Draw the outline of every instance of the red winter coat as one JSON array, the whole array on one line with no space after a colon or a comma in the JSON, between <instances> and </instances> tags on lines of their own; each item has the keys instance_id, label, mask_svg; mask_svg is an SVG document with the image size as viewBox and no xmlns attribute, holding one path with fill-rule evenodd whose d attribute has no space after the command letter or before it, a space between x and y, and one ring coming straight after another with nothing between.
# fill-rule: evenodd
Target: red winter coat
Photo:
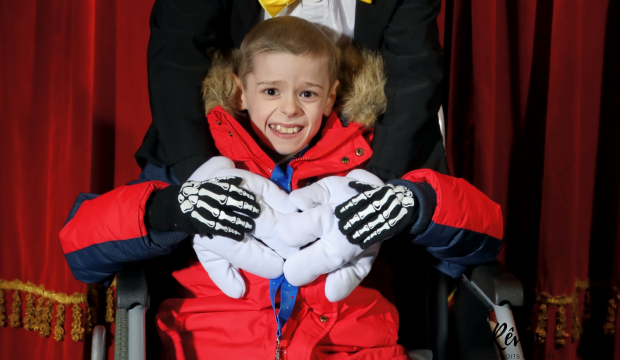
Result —
<instances>
[{"instance_id":1,"label":"red winter coat","mask_svg":"<svg viewBox=\"0 0 620 360\"><path fill-rule=\"evenodd\" d=\"M269 280L241 271L246 280L247 293L240 299L232 299L223 294L211 280L198 262L191 267L175 272L174 277L193 294L195 298L166 300L161 304L157 317L157 322L164 341L165 357L180 359L270 359L275 356L276 340L276 323L269 296ZM405 349L396 343L398 336L398 314L395 307L376 289L359 285L344 301L330 303L325 296L325 275L310 284L300 287L293 313L284 327L280 345L284 359L408 359ZM319 141L300 158L289 163L293 169L292 190L297 189L309 179L336 175L341 176L356 168L361 168L373 154L367 137L372 134L354 123L345 128L333 113L326 122ZM239 123L218 106L207 117L210 129L220 154L234 160L236 168L242 168L269 178L276 165Z\"/></svg>"}]
</instances>

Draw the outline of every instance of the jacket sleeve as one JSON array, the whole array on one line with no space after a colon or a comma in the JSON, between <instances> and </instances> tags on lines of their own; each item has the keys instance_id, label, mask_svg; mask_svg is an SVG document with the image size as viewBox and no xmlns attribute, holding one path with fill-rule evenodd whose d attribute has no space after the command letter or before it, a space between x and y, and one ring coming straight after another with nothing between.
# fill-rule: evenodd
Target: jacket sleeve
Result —
<instances>
[{"instance_id":1,"label":"jacket sleeve","mask_svg":"<svg viewBox=\"0 0 620 360\"><path fill-rule=\"evenodd\" d=\"M494 260L502 247L503 227L503 219L500 206L491 200L467 181L438 173L427 168L410 172L401 179L389 182L398 185L405 185L413 191L421 207L418 219L407 236L414 244L424 246L433 257L433 265L441 271L453 277L459 277L469 265L475 265Z\"/></svg>"},{"instance_id":2,"label":"jacket sleeve","mask_svg":"<svg viewBox=\"0 0 620 360\"><path fill-rule=\"evenodd\" d=\"M145 226L144 217L146 204L151 193L168 186L167 182L141 180L120 187L102 195L88 194L80 194L77 199L59 236L67 262L76 279L88 283L109 283L117 272L130 263L144 260L168 254L174 249L177 243L186 238L187 234L180 232L158 232ZM150 170L147 166L146 173Z\"/></svg>"},{"instance_id":3,"label":"jacket sleeve","mask_svg":"<svg viewBox=\"0 0 620 360\"><path fill-rule=\"evenodd\" d=\"M442 100L441 84L443 79L443 52L441 48L436 18L440 11L441 0L404 0L399 2L389 23L384 31L381 52L385 63L387 107L385 113L375 124L372 157L366 169L385 180L397 179L413 169L429 168L444 174L448 173L443 144L437 116Z\"/></svg>"},{"instance_id":4,"label":"jacket sleeve","mask_svg":"<svg viewBox=\"0 0 620 360\"><path fill-rule=\"evenodd\" d=\"M205 116L201 95L202 82L211 66L211 62L206 54L209 47L220 47L224 45L218 42L216 35L222 32L225 16L224 3L220 0L156 0L153 7L150 20L151 33L147 51L148 81L151 110L153 121L145 137L143 144L136 154L139 165L143 166L146 162L175 165L175 170L180 180L184 180L200 165L214 155L212 141L207 135L208 130L205 124Z\"/></svg>"}]
</instances>

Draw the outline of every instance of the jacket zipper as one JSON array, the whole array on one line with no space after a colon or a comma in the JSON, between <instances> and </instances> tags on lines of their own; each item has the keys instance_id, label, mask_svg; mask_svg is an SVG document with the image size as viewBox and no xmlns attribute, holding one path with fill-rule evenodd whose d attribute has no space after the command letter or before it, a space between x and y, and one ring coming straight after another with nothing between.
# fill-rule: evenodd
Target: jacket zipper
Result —
<instances>
[{"instance_id":1,"label":"jacket zipper","mask_svg":"<svg viewBox=\"0 0 620 360\"><path fill-rule=\"evenodd\" d=\"M321 158L328 155L334 151L348 141L350 137L351 137L360 129L352 129L349 133L345 135L336 143L326 150L319 154L315 156L311 157L302 157L292 160L289 164L291 167L293 163L300 161L313 161Z\"/></svg>"},{"instance_id":2,"label":"jacket zipper","mask_svg":"<svg viewBox=\"0 0 620 360\"><path fill-rule=\"evenodd\" d=\"M351 137L355 135L359 128L352 130L347 134L346 134L336 143L321 153L315 156L309 157L302 157L292 160L289 164L292 168L294 163L300 161L313 161L319 159L332 153L333 152L345 143L350 140ZM294 183L295 171L291 179L291 183Z\"/></svg>"},{"instance_id":3,"label":"jacket zipper","mask_svg":"<svg viewBox=\"0 0 620 360\"><path fill-rule=\"evenodd\" d=\"M271 173L273 169L269 167L270 166L259 157L252 152L250 148L244 140L238 133L229 120L219 112L215 112L220 120L224 120L235 137L239 139L245 148L248 154L267 169L269 173Z\"/></svg>"}]
</instances>

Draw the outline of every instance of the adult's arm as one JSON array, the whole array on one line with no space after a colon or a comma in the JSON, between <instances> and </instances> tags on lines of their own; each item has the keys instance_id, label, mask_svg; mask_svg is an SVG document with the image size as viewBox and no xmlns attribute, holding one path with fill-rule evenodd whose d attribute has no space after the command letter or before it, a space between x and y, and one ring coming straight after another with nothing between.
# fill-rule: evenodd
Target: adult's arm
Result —
<instances>
[{"instance_id":1,"label":"adult's arm","mask_svg":"<svg viewBox=\"0 0 620 360\"><path fill-rule=\"evenodd\" d=\"M444 175L428 169L410 171L402 179L390 180L391 184L405 186L412 190L418 204L419 214L408 234L402 234L401 238L424 247L433 256L431 264L441 271L453 277L459 277L468 266L480 264L494 260L501 249L503 234L503 218L501 207L465 180Z\"/></svg>"},{"instance_id":2,"label":"adult's arm","mask_svg":"<svg viewBox=\"0 0 620 360\"><path fill-rule=\"evenodd\" d=\"M223 0L156 0L152 10L150 21L151 36L149 41L147 57L150 102L153 121L140 148L136 154L139 165L143 167L148 163L172 166L180 181L186 180L192 172L214 154L212 143L208 134L200 88L202 82L212 64L206 54L207 48L223 46L220 42L227 37L220 35L226 18Z\"/></svg>"},{"instance_id":3,"label":"adult's arm","mask_svg":"<svg viewBox=\"0 0 620 360\"><path fill-rule=\"evenodd\" d=\"M436 18L440 10L441 0L400 0L389 23L384 31L381 52L384 59L387 79L385 90L388 101L386 112L375 125L373 148L374 153L366 169L385 180L398 179L413 169L429 168L444 174L448 173L441 133L438 124L437 114L441 104L441 85L443 77L443 52L440 45Z\"/></svg>"},{"instance_id":4,"label":"adult's arm","mask_svg":"<svg viewBox=\"0 0 620 360\"><path fill-rule=\"evenodd\" d=\"M169 168L147 164L139 179L102 195L80 193L59 235L62 247L68 264L76 279L88 283L100 282L106 284L110 283L117 272L131 263L150 259L171 253L180 241L189 235L177 231L163 232L154 230L145 223L144 218L148 200L152 193L178 182Z\"/></svg>"}]
</instances>

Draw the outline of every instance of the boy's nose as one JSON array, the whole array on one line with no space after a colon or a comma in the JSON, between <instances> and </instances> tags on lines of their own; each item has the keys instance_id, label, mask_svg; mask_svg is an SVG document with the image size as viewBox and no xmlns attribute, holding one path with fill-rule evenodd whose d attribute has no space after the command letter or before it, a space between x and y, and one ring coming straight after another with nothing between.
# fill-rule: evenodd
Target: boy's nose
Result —
<instances>
[{"instance_id":1,"label":"boy's nose","mask_svg":"<svg viewBox=\"0 0 620 360\"><path fill-rule=\"evenodd\" d=\"M283 104L282 104L280 108L281 112L287 116L288 118L293 117L297 115L299 111L299 107L295 98L293 97L286 97Z\"/></svg>"}]
</instances>

